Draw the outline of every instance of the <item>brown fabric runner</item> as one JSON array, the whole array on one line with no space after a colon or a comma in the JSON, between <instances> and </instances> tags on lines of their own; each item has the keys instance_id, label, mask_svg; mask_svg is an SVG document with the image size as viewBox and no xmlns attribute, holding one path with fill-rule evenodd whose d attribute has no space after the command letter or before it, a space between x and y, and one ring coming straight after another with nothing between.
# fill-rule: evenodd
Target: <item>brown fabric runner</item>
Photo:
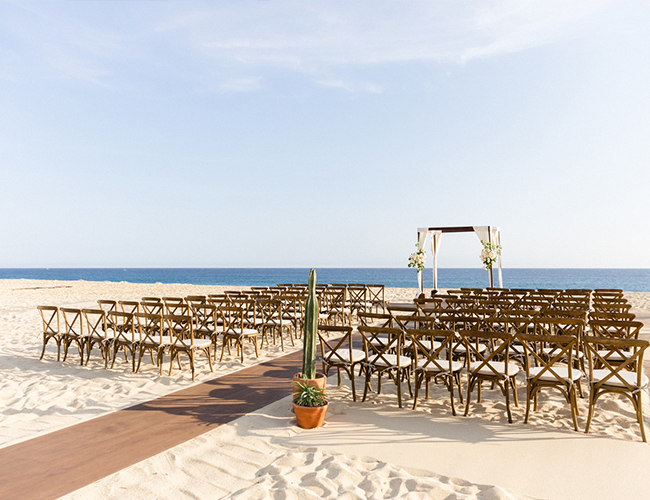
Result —
<instances>
[{"instance_id":1,"label":"brown fabric runner","mask_svg":"<svg viewBox=\"0 0 650 500\"><path fill-rule=\"evenodd\" d=\"M264 363L122 410L10 446L0 449L0 498L4 500L55 499L136 463L162 452L263 407L290 394L292 376L300 370L303 352L299 351Z\"/></svg>"}]
</instances>

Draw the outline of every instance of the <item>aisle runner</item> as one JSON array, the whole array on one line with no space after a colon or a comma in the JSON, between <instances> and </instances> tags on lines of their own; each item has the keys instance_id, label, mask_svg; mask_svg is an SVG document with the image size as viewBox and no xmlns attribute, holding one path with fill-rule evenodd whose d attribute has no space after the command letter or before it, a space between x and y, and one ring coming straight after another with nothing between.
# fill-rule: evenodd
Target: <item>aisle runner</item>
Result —
<instances>
[{"instance_id":1,"label":"aisle runner","mask_svg":"<svg viewBox=\"0 0 650 500\"><path fill-rule=\"evenodd\" d=\"M55 499L127 467L164 451L289 395L291 377L301 369L302 351L294 353L122 410L26 441L0 449L0 499L7 500Z\"/></svg>"}]
</instances>

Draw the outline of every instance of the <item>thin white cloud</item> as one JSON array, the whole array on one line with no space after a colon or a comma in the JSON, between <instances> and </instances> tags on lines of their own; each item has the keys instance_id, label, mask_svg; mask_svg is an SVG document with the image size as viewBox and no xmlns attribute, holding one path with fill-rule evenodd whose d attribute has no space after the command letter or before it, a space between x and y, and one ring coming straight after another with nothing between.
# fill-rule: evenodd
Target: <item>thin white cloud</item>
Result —
<instances>
[{"instance_id":1,"label":"thin white cloud","mask_svg":"<svg viewBox=\"0 0 650 500\"><path fill-rule=\"evenodd\" d=\"M253 78L238 78L226 81L220 84L219 87L220 89L226 91L243 92L258 91L261 87L261 77L255 77Z\"/></svg>"},{"instance_id":2,"label":"thin white cloud","mask_svg":"<svg viewBox=\"0 0 650 500\"><path fill-rule=\"evenodd\" d=\"M11 56L13 76L19 73L39 73L105 85L112 79L129 79L131 61L137 61L155 71L190 61L195 67L208 66L206 71L219 73L219 68L227 68L223 90L255 91L261 83L244 75L270 68L306 73L315 83L351 91L379 92L380 84L353 82L348 73L344 79L337 75L338 69L411 62L464 64L476 59L518 52L578 35L583 21L606 10L610 2L606 0L498 0L475 2L432 2L428 0L397 2L392 0L340 1L313 3L295 0L288 2L237 2L148 4L146 9L138 2L72 3L78 8L61 11L50 4L8 3L0 9L0 26L13 43L5 52L20 50L24 56L22 66Z\"/></svg>"}]
</instances>

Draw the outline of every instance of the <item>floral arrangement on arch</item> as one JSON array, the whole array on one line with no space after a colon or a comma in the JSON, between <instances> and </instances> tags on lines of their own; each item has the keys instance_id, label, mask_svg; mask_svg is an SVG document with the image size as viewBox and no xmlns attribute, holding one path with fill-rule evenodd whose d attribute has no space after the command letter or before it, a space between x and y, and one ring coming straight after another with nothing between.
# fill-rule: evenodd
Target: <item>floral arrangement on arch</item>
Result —
<instances>
[{"instance_id":1,"label":"floral arrangement on arch","mask_svg":"<svg viewBox=\"0 0 650 500\"><path fill-rule=\"evenodd\" d=\"M425 267L426 251L422 248L420 248L419 243L416 243L416 252L411 254L408 260L408 267L417 268L417 272L421 272Z\"/></svg>"},{"instance_id":2,"label":"floral arrangement on arch","mask_svg":"<svg viewBox=\"0 0 650 500\"><path fill-rule=\"evenodd\" d=\"M483 264L483 269L490 270L497 261L502 249L501 245L497 245L490 242L486 242L481 240L483 247L480 257Z\"/></svg>"}]
</instances>

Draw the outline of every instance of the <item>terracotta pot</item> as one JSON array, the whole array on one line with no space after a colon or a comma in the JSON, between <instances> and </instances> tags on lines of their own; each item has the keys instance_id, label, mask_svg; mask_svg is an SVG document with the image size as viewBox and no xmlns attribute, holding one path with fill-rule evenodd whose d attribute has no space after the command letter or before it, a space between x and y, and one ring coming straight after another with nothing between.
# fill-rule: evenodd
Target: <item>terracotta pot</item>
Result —
<instances>
[{"instance_id":1,"label":"terracotta pot","mask_svg":"<svg viewBox=\"0 0 650 500\"><path fill-rule=\"evenodd\" d=\"M294 402L294 411L296 418L297 425L302 428L306 429L310 429L322 426L324 422L329 403L320 407L307 407L296 405Z\"/></svg>"},{"instance_id":2,"label":"terracotta pot","mask_svg":"<svg viewBox=\"0 0 650 500\"><path fill-rule=\"evenodd\" d=\"M297 373L299 374L294 375L292 384L293 388L293 397L300 391L298 383L304 384L306 382L310 386L315 386L321 388L325 393L326 389L326 377L320 373L316 373L316 379L302 379L302 373Z\"/></svg>"}]
</instances>

